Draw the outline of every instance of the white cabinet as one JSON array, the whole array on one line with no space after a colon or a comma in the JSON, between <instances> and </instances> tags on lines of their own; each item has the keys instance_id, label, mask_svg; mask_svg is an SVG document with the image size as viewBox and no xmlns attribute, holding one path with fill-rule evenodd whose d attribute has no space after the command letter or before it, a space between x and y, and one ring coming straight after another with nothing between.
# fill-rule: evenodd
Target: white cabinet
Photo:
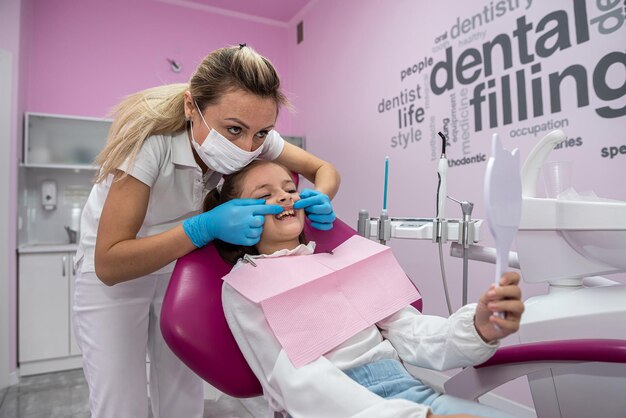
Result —
<instances>
[{"instance_id":1,"label":"white cabinet","mask_svg":"<svg viewBox=\"0 0 626 418\"><path fill-rule=\"evenodd\" d=\"M95 159L99 152L104 148L111 121L106 119L32 113L25 113L24 155L23 160L24 166L31 167L89 168L93 168Z\"/></svg>"},{"instance_id":2,"label":"white cabinet","mask_svg":"<svg viewBox=\"0 0 626 418\"><path fill-rule=\"evenodd\" d=\"M24 376L78 368L82 367L82 357L75 340L71 320L71 304L73 296L75 272L73 268L75 249L69 250L68 246L27 246L20 249L18 266L19 272L18 293L19 307L18 311L19 335L18 359L20 364L20 375ZM221 396L221 392L204 382L204 399L216 400ZM146 373L150 377L149 369L150 365L147 358ZM54 247L63 249L53 251Z\"/></svg>"},{"instance_id":3,"label":"white cabinet","mask_svg":"<svg viewBox=\"0 0 626 418\"><path fill-rule=\"evenodd\" d=\"M73 262L74 252L50 252L46 253L23 253L19 254L18 309L18 351L21 375L26 375L81 367L80 352L74 340L71 324L71 302L74 278Z\"/></svg>"}]
</instances>

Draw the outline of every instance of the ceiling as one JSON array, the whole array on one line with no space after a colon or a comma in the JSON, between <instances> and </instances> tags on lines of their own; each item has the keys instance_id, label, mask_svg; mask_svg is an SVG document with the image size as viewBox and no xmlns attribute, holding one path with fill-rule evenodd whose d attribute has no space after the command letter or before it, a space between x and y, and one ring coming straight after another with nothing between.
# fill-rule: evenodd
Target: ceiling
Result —
<instances>
[{"instance_id":1,"label":"ceiling","mask_svg":"<svg viewBox=\"0 0 626 418\"><path fill-rule=\"evenodd\" d=\"M187 2L222 10L226 12L233 12L271 20L283 23L290 23L299 12L307 5L316 0L187 0Z\"/></svg>"}]
</instances>

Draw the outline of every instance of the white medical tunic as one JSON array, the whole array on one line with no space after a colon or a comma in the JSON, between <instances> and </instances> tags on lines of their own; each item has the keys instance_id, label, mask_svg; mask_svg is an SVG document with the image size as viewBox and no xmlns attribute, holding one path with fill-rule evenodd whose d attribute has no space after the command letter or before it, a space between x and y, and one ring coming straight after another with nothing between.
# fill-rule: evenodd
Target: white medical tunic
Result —
<instances>
[{"instance_id":1,"label":"white medical tunic","mask_svg":"<svg viewBox=\"0 0 626 418\"><path fill-rule=\"evenodd\" d=\"M78 248L72 320L77 342L82 352L85 375L90 391L90 411L93 418L147 417L149 409L147 387L149 383L151 410L155 417L202 418L204 407L202 381L170 351L160 332L159 321L163 299L173 270L174 262L144 277L108 286L101 282L95 273L94 257L97 231L102 210L114 177L110 174L106 180L94 185L83 212L81 223L81 240ZM205 175L195 161L186 131L174 136L158 135L145 139L133 165L127 161L118 168L151 187L146 215L137 237L152 236L180 224L183 220L200 212L207 192L218 184L222 174L209 171ZM264 142L260 158L277 159L285 144L279 135L270 135ZM146 375L146 351L150 359L149 382ZM115 208L121 212L125 207Z\"/></svg>"},{"instance_id":2,"label":"white medical tunic","mask_svg":"<svg viewBox=\"0 0 626 418\"><path fill-rule=\"evenodd\" d=\"M137 235L138 239L163 232L176 226L186 219L201 212L203 201L207 193L218 184L223 174L208 170L204 175L195 160L187 133L184 131L175 136L161 135L151 136L145 140L133 164L127 160L119 168L151 188L147 212L142 226ZM81 237L76 259L76 265L82 260L82 272L95 272L94 260L97 231L102 210L114 176L110 174L105 181L94 185L83 211L81 221ZM276 159L283 150L284 141L280 135L268 135L262 146L263 150L258 158L270 160ZM172 262L155 273L171 272L174 266Z\"/></svg>"},{"instance_id":3,"label":"white medical tunic","mask_svg":"<svg viewBox=\"0 0 626 418\"><path fill-rule=\"evenodd\" d=\"M360 417L393 418L412 417L425 418L429 411L429 407L401 399L385 400L354 381L341 371L383 359L397 359L416 366L438 370L442 370L478 364L492 356L499 344L486 344L476 331L474 324L475 304L465 306L448 318L423 315L411 306L407 307L359 333L318 359L300 368L294 367L272 332L260 306L247 299L224 282L222 297L225 315L232 333L248 363L262 385L265 397L275 411L285 411L297 418L320 417L331 418ZM270 256L313 254L314 245L301 245L291 252L283 250Z\"/></svg>"}]
</instances>

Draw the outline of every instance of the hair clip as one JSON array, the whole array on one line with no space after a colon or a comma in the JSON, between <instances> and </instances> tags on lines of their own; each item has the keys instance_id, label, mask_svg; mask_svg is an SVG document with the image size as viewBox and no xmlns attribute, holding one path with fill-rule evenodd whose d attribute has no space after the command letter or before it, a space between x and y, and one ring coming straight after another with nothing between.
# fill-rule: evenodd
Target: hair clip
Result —
<instances>
[{"instance_id":1,"label":"hair clip","mask_svg":"<svg viewBox=\"0 0 626 418\"><path fill-rule=\"evenodd\" d=\"M241 43L240 42L239 47L240 50L247 46L247 44L245 43Z\"/></svg>"},{"instance_id":2,"label":"hair clip","mask_svg":"<svg viewBox=\"0 0 626 418\"><path fill-rule=\"evenodd\" d=\"M257 267L257 265L252 259L249 254L244 254L243 259L242 259L244 263L248 263L252 265L253 267Z\"/></svg>"}]
</instances>

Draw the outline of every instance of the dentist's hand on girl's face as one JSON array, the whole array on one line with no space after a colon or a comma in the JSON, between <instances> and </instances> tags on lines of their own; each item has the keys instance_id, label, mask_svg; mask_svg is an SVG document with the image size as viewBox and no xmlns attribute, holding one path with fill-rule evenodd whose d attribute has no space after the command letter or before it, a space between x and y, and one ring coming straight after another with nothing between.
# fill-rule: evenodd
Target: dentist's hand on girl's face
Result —
<instances>
[{"instance_id":1,"label":"dentist's hand on girl's face","mask_svg":"<svg viewBox=\"0 0 626 418\"><path fill-rule=\"evenodd\" d=\"M329 197L325 194L315 190L307 189L303 189L300 194L300 200L294 204L294 209L304 209L307 216L311 221L311 226L320 230L328 230L332 229L334 220L336 219Z\"/></svg>"},{"instance_id":2,"label":"dentist's hand on girl's face","mask_svg":"<svg viewBox=\"0 0 626 418\"><path fill-rule=\"evenodd\" d=\"M200 247L215 239L237 245L252 246L259 242L265 220L265 215L276 215L283 211L282 206L266 204L264 199L234 199L220 205L207 212L191 217L183 222L183 229L195 246Z\"/></svg>"}]
</instances>

